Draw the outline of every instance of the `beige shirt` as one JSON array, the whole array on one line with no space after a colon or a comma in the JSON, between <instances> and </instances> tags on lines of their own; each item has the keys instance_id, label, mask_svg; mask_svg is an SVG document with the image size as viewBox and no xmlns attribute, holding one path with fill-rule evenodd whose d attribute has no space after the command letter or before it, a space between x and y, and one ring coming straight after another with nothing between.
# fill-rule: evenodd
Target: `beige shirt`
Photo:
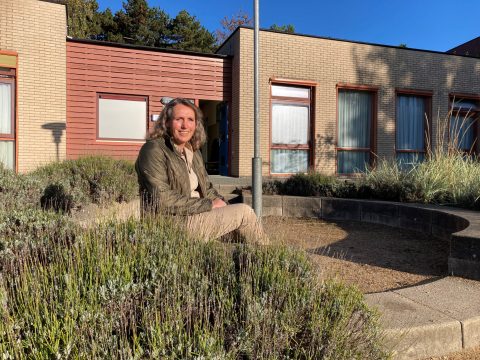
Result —
<instances>
[{"instance_id":1,"label":"beige shirt","mask_svg":"<svg viewBox=\"0 0 480 360\"><path fill-rule=\"evenodd\" d=\"M196 191L199 185L197 176L193 170L192 166L193 156L193 152L190 147L188 145L184 147L184 151L182 153L182 158L185 162L188 170L189 175L190 185L191 192L190 197L195 198L200 198L200 192Z\"/></svg>"}]
</instances>

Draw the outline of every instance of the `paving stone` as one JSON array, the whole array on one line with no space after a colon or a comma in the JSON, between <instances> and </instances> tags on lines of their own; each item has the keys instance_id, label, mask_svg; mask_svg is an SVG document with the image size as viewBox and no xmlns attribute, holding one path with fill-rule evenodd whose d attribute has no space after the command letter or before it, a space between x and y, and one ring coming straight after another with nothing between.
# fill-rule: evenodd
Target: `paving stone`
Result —
<instances>
[{"instance_id":1,"label":"paving stone","mask_svg":"<svg viewBox=\"0 0 480 360\"><path fill-rule=\"evenodd\" d=\"M460 322L438 311L418 303L393 292L378 293L366 295L367 304L378 309L382 315L381 322L385 330L385 338L387 346L393 348L395 359L419 359L431 356L437 356L462 350L462 330Z\"/></svg>"}]
</instances>

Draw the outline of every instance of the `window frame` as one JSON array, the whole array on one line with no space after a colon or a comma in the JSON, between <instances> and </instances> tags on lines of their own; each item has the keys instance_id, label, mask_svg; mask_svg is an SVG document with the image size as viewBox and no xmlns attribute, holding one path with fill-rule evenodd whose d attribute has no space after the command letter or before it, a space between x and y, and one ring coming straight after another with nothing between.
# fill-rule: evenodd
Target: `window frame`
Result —
<instances>
[{"instance_id":1,"label":"window frame","mask_svg":"<svg viewBox=\"0 0 480 360\"><path fill-rule=\"evenodd\" d=\"M16 94L15 78L7 77L3 77L2 75L2 71L0 71L0 83L12 84L12 88L11 94L12 92L11 101L11 110L12 108L10 123L11 121L11 126L10 126L12 130L10 134L4 133L0 133L0 140L4 141L7 140L14 140L16 136L15 121L15 92Z\"/></svg>"},{"instance_id":2,"label":"window frame","mask_svg":"<svg viewBox=\"0 0 480 360\"><path fill-rule=\"evenodd\" d=\"M13 171L18 173L18 113L17 109L18 105L18 89L17 85L18 77L18 52L0 50L0 55L7 55L15 58L15 64L4 64L0 62L0 82L12 84L11 115L11 125L12 133L8 134L0 134L0 141L8 141L14 143L14 155L13 163L14 161Z\"/></svg>"},{"instance_id":3,"label":"window frame","mask_svg":"<svg viewBox=\"0 0 480 360\"><path fill-rule=\"evenodd\" d=\"M97 93L96 110L96 138L95 138L97 142L106 142L141 143L145 142L145 139L121 138L104 137L100 137L99 133L100 121L100 99L134 101L145 102L146 106L145 129L146 131L145 136L149 129L149 97L145 95L120 94L110 93Z\"/></svg>"},{"instance_id":4,"label":"window frame","mask_svg":"<svg viewBox=\"0 0 480 360\"><path fill-rule=\"evenodd\" d=\"M378 94L379 86L374 86L366 85L346 84L341 83L336 85L336 113L335 136L335 174L338 176L358 176L359 172L347 173L338 173L338 151L346 151L369 152L369 165L372 169L375 165L374 155L376 151L376 139L378 106L377 108L378 100ZM342 90L368 92L372 94L371 109L370 147L366 148L338 147L339 137L339 94Z\"/></svg>"},{"instance_id":5,"label":"window frame","mask_svg":"<svg viewBox=\"0 0 480 360\"><path fill-rule=\"evenodd\" d=\"M473 148L466 149L464 148L457 148L460 150L466 155L479 155L480 153L479 137L480 133L479 123L480 119L480 95L473 94L453 93L449 93L449 104L450 114L448 126L448 143L450 143L451 125L451 118L454 116L471 115L473 122L472 126L474 135L474 141ZM473 111L454 108L454 103L457 102L457 99L464 100L472 100L476 102L478 107L477 110L473 110Z\"/></svg>"},{"instance_id":6,"label":"window frame","mask_svg":"<svg viewBox=\"0 0 480 360\"><path fill-rule=\"evenodd\" d=\"M306 82L281 79L270 79L270 115L269 120L270 124L269 139L269 149L268 153L269 159L269 176L282 177L293 175L297 173L280 173L272 172L272 161L271 157L272 150L296 150L307 151L308 155L308 167L307 171L313 168L315 162L314 155L315 144L314 140L315 128L314 112L315 104L314 105L316 83L307 81ZM274 144L272 141L273 117L273 104L288 105L308 106L309 127L307 144ZM273 86L280 86L309 89L309 97L307 98L279 96L272 95L272 90Z\"/></svg>"},{"instance_id":7,"label":"window frame","mask_svg":"<svg viewBox=\"0 0 480 360\"><path fill-rule=\"evenodd\" d=\"M432 113L432 105L433 91L427 90L401 89L396 89L395 92L395 158L397 161L397 154L402 153L420 153L424 155L424 159L428 157L427 144L431 144L429 145L432 146L431 140ZM397 107L398 103L397 100L399 95L419 97L423 98L424 102L426 117L424 113L423 121L424 133L424 143L423 150L420 151L416 149L398 149L398 141L397 137L398 123L398 111Z\"/></svg>"}]
</instances>

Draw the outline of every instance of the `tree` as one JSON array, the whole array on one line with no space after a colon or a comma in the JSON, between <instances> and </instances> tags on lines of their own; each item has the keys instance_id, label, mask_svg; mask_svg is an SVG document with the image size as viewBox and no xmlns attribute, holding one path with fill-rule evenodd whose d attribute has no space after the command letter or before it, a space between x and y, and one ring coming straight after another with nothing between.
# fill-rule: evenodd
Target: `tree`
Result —
<instances>
[{"instance_id":1,"label":"tree","mask_svg":"<svg viewBox=\"0 0 480 360\"><path fill-rule=\"evenodd\" d=\"M290 24L286 25L278 25L274 24L270 26L270 30L272 30L280 32L288 33L292 34L296 32L295 31L294 25Z\"/></svg>"},{"instance_id":2,"label":"tree","mask_svg":"<svg viewBox=\"0 0 480 360\"><path fill-rule=\"evenodd\" d=\"M220 22L222 28L216 30L215 34L216 40L217 45L219 45L225 41L230 35L232 33L236 30L237 27L242 26L253 26L253 19L245 12L240 11L234 15L230 18L224 17Z\"/></svg>"},{"instance_id":3,"label":"tree","mask_svg":"<svg viewBox=\"0 0 480 360\"><path fill-rule=\"evenodd\" d=\"M215 36L200 24L195 16L191 16L186 10L180 11L178 15L172 20L166 12L157 7L149 7L147 0L126 0L123 4L123 8L113 15L109 8L99 13L97 0L68 0L68 12L69 35L78 38L87 38L99 40L148 46L163 47L202 52L212 52L215 48Z\"/></svg>"},{"instance_id":4,"label":"tree","mask_svg":"<svg viewBox=\"0 0 480 360\"><path fill-rule=\"evenodd\" d=\"M100 27L97 14L98 14L98 4L96 0L67 0L67 15L68 35L74 38L89 38L100 31Z\"/></svg>"},{"instance_id":5,"label":"tree","mask_svg":"<svg viewBox=\"0 0 480 360\"><path fill-rule=\"evenodd\" d=\"M170 47L176 49L210 53L214 51L215 47L215 39L214 35L201 25L195 16L191 16L186 10L179 11L179 13L171 23L169 27L169 31Z\"/></svg>"},{"instance_id":6,"label":"tree","mask_svg":"<svg viewBox=\"0 0 480 360\"><path fill-rule=\"evenodd\" d=\"M170 20L168 15L164 11L157 7L150 8L145 0L127 0L123 5L123 10L118 10L113 19L113 25L108 18L104 18L105 29L107 34L107 40L149 46L163 46L167 43L168 29Z\"/></svg>"},{"instance_id":7,"label":"tree","mask_svg":"<svg viewBox=\"0 0 480 360\"><path fill-rule=\"evenodd\" d=\"M118 26L115 21L114 16L110 9L108 7L106 10L97 14L99 20L98 21L100 27L100 31L96 34L92 36L92 39L104 41L119 42L123 42L123 39L121 35L118 30Z\"/></svg>"}]
</instances>

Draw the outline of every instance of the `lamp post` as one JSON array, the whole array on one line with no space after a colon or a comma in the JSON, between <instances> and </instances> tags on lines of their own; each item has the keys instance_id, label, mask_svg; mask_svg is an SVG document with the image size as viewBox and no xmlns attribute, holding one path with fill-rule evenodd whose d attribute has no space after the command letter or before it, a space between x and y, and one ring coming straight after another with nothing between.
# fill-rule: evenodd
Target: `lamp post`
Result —
<instances>
[{"instance_id":1,"label":"lamp post","mask_svg":"<svg viewBox=\"0 0 480 360\"><path fill-rule=\"evenodd\" d=\"M254 156L252 159L252 203L254 211L259 219L262 215L262 161L260 155L260 135L259 112L259 0L254 0Z\"/></svg>"}]
</instances>

